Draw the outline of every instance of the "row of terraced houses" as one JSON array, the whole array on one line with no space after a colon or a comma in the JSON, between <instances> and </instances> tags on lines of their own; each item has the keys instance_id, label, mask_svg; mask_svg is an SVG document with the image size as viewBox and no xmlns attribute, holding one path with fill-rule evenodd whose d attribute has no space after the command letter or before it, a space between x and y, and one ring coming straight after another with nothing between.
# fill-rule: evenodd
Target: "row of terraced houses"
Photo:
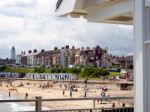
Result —
<instances>
[{"instance_id":1,"label":"row of terraced houses","mask_svg":"<svg viewBox=\"0 0 150 112\"><path fill-rule=\"evenodd\" d=\"M125 63L125 58L123 57L115 57L111 55L108 54L108 49L106 48L104 49L102 48L98 45L95 47L91 49L90 47L83 48L77 48L77 49L73 46L70 48L67 44L66 46L61 48L62 49L58 49L58 47L55 47L53 50L45 51L43 48L40 52L35 49L33 50L34 51L30 50L27 52L23 51L20 55L17 55L16 62L16 64L28 66L39 66L52 68L57 67L72 67L76 65L85 66L105 67L107 67L111 63L118 64Z\"/></svg>"}]
</instances>

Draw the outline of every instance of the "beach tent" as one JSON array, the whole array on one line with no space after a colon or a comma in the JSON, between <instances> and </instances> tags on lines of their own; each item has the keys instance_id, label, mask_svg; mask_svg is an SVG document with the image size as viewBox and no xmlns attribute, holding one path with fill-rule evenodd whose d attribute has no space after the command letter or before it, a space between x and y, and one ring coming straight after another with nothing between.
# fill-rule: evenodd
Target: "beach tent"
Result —
<instances>
[{"instance_id":1,"label":"beach tent","mask_svg":"<svg viewBox=\"0 0 150 112\"><path fill-rule=\"evenodd\" d=\"M128 72L126 70L122 69L120 73L122 74L126 74Z\"/></svg>"},{"instance_id":2,"label":"beach tent","mask_svg":"<svg viewBox=\"0 0 150 112\"><path fill-rule=\"evenodd\" d=\"M122 71L120 72L122 76L123 79L126 79L127 77L127 71L123 69L124 70L120 70Z\"/></svg>"}]
</instances>

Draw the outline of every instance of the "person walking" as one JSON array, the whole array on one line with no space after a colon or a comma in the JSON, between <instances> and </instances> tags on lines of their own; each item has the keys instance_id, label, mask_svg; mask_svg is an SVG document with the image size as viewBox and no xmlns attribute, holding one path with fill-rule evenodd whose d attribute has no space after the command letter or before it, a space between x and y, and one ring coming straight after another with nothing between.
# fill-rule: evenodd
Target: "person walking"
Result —
<instances>
[{"instance_id":1,"label":"person walking","mask_svg":"<svg viewBox=\"0 0 150 112\"><path fill-rule=\"evenodd\" d=\"M104 91L102 91L101 96L101 105L102 103L103 100L102 100L106 95Z\"/></svg>"},{"instance_id":2,"label":"person walking","mask_svg":"<svg viewBox=\"0 0 150 112\"><path fill-rule=\"evenodd\" d=\"M84 98L86 98L87 94L86 90L84 93Z\"/></svg>"},{"instance_id":3,"label":"person walking","mask_svg":"<svg viewBox=\"0 0 150 112\"><path fill-rule=\"evenodd\" d=\"M65 94L65 90L63 88L63 97Z\"/></svg>"},{"instance_id":4,"label":"person walking","mask_svg":"<svg viewBox=\"0 0 150 112\"><path fill-rule=\"evenodd\" d=\"M70 91L70 98L72 98L72 91Z\"/></svg>"},{"instance_id":5,"label":"person walking","mask_svg":"<svg viewBox=\"0 0 150 112\"><path fill-rule=\"evenodd\" d=\"M9 90L9 99L11 96L11 94Z\"/></svg>"}]
</instances>

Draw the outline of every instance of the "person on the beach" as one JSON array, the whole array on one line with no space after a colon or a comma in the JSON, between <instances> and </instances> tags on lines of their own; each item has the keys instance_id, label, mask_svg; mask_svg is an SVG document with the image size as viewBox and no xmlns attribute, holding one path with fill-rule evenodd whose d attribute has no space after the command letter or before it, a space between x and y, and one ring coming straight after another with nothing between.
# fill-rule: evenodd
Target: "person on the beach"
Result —
<instances>
[{"instance_id":1,"label":"person on the beach","mask_svg":"<svg viewBox=\"0 0 150 112\"><path fill-rule=\"evenodd\" d=\"M2 87L2 83L0 83L1 88Z\"/></svg>"},{"instance_id":2,"label":"person on the beach","mask_svg":"<svg viewBox=\"0 0 150 112\"><path fill-rule=\"evenodd\" d=\"M103 98L107 95L104 93L106 92L102 91L101 96L101 98ZM101 105L102 103L102 99L101 100Z\"/></svg>"},{"instance_id":3,"label":"person on the beach","mask_svg":"<svg viewBox=\"0 0 150 112\"><path fill-rule=\"evenodd\" d=\"M63 88L63 97L65 94L65 90Z\"/></svg>"},{"instance_id":4,"label":"person on the beach","mask_svg":"<svg viewBox=\"0 0 150 112\"><path fill-rule=\"evenodd\" d=\"M11 94L9 90L9 99L11 96Z\"/></svg>"},{"instance_id":5,"label":"person on the beach","mask_svg":"<svg viewBox=\"0 0 150 112\"><path fill-rule=\"evenodd\" d=\"M28 93L25 94L25 99L28 99Z\"/></svg>"},{"instance_id":6,"label":"person on the beach","mask_svg":"<svg viewBox=\"0 0 150 112\"><path fill-rule=\"evenodd\" d=\"M112 107L116 107L116 104L114 103L113 102Z\"/></svg>"},{"instance_id":7,"label":"person on the beach","mask_svg":"<svg viewBox=\"0 0 150 112\"><path fill-rule=\"evenodd\" d=\"M70 91L70 98L72 98L72 91Z\"/></svg>"},{"instance_id":8,"label":"person on the beach","mask_svg":"<svg viewBox=\"0 0 150 112\"><path fill-rule=\"evenodd\" d=\"M86 98L87 94L85 90L84 94L84 98Z\"/></svg>"},{"instance_id":9,"label":"person on the beach","mask_svg":"<svg viewBox=\"0 0 150 112\"><path fill-rule=\"evenodd\" d=\"M61 87L59 88L62 88L62 84L58 85Z\"/></svg>"}]
</instances>

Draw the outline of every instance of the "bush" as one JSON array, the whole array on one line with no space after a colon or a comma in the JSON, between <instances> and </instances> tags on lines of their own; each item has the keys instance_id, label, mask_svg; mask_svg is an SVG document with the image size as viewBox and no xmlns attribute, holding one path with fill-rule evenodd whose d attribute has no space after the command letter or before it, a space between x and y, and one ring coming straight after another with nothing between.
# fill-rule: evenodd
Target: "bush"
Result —
<instances>
[{"instance_id":1,"label":"bush","mask_svg":"<svg viewBox=\"0 0 150 112\"><path fill-rule=\"evenodd\" d=\"M28 68L19 68L13 67L3 66L1 67L0 68L0 72L10 72L15 73L13 72L24 73L29 73L33 72L33 70Z\"/></svg>"},{"instance_id":2,"label":"bush","mask_svg":"<svg viewBox=\"0 0 150 112\"><path fill-rule=\"evenodd\" d=\"M44 73L45 71L46 70L42 67L38 68L34 68L34 72L37 73Z\"/></svg>"},{"instance_id":3,"label":"bush","mask_svg":"<svg viewBox=\"0 0 150 112\"><path fill-rule=\"evenodd\" d=\"M63 73L66 73L67 71L67 69L61 69L62 74Z\"/></svg>"},{"instance_id":4,"label":"bush","mask_svg":"<svg viewBox=\"0 0 150 112\"><path fill-rule=\"evenodd\" d=\"M51 73L55 73L55 69L51 69L50 73L51 71Z\"/></svg>"},{"instance_id":5,"label":"bush","mask_svg":"<svg viewBox=\"0 0 150 112\"><path fill-rule=\"evenodd\" d=\"M95 78L99 78L101 76L105 76L109 75L109 71L103 68L95 68L91 67L93 68L86 68L82 73L81 71L80 77L86 77Z\"/></svg>"},{"instance_id":6,"label":"bush","mask_svg":"<svg viewBox=\"0 0 150 112\"><path fill-rule=\"evenodd\" d=\"M0 66L0 70L1 72L7 70L9 68L6 66L2 66L1 68Z\"/></svg>"}]
</instances>

